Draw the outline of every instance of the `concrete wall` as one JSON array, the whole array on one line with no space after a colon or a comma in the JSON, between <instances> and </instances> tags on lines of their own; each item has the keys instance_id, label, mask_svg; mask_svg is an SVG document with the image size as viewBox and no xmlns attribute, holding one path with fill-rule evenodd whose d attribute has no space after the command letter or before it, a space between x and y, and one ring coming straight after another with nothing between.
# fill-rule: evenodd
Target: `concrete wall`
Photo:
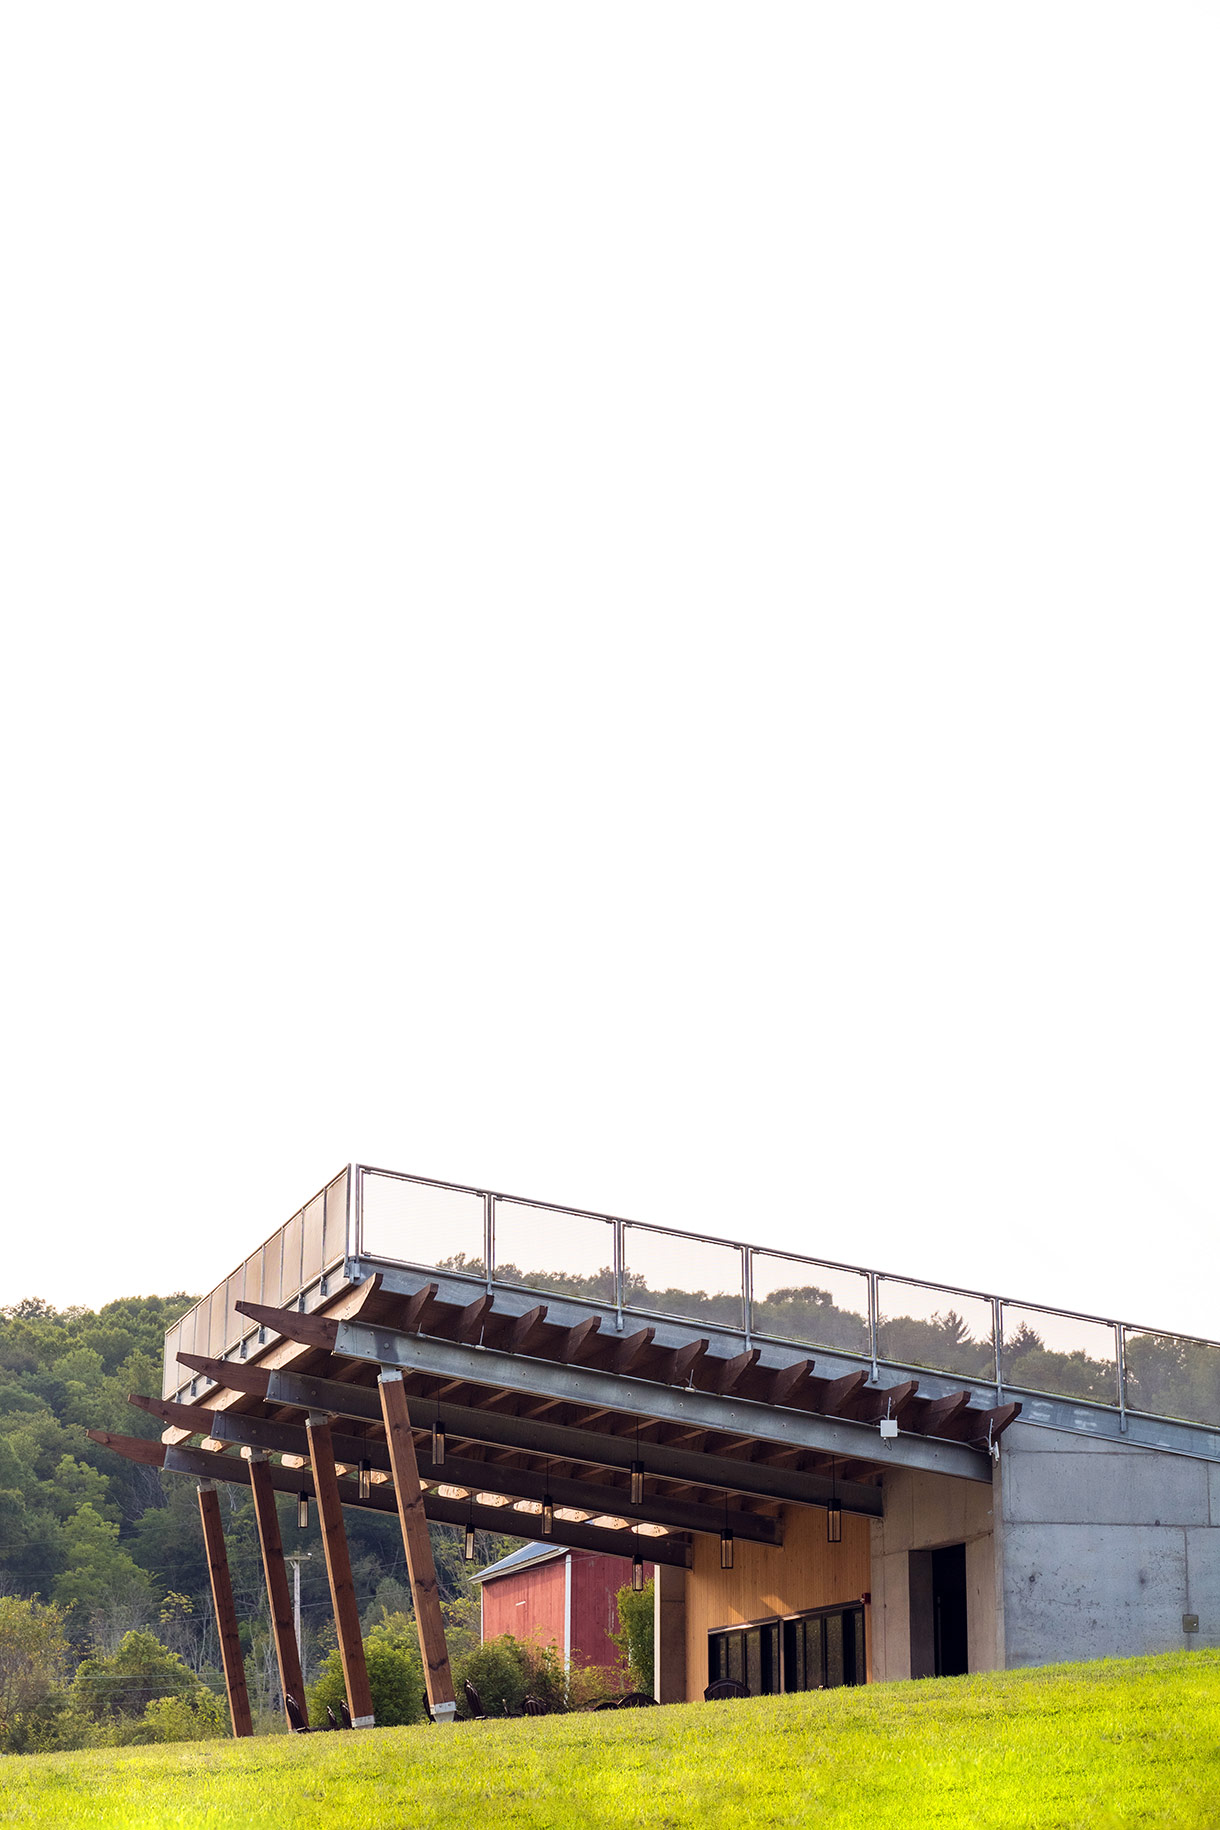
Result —
<instances>
[{"instance_id":1,"label":"concrete wall","mask_svg":"<svg viewBox=\"0 0 1220 1830\"><path fill-rule=\"evenodd\" d=\"M892 1469L884 1477L885 1517L872 1523L871 1585L872 1679L878 1681L930 1675L918 1653L928 1634L920 1630L918 1593L912 1595L910 1554L965 1542L969 1632L968 1653L970 1671L1003 1668L1003 1630L996 1604L998 1588L997 1523L994 1513L995 1487L907 1469ZM913 1628L917 1655L912 1661Z\"/></svg>"},{"instance_id":2,"label":"concrete wall","mask_svg":"<svg viewBox=\"0 0 1220 1830\"><path fill-rule=\"evenodd\" d=\"M1017 1423L1004 1436L998 1484L1002 1514L1002 1608L1007 1665L1014 1666L1159 1652L1181 1647L1220 1646L1220 1466L1175 1455ZM1198 1614L1200 1632L1184 1633L1182 1615Z\"/></svg>"},{"instance_id":3,"label":"concrete wall","mask_svg":"<svg viewBox=\"0 0 1220 1830\"><path fill-rule=\"evenodd\" d=\"M659 1703L684 1702L688 1696L687 1672L686 1607L687 1571L670 1565L656 1565L654 1571L654 1695Z\"/></svg>"}]
</instances>

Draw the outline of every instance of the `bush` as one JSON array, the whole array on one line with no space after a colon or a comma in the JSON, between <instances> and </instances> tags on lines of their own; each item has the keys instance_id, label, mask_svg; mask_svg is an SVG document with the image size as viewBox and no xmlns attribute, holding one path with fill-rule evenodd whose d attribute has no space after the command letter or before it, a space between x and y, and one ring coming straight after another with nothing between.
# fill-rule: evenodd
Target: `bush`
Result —
<instances>
[{"instance_id":1,"label":"bush","mask_svg":"<svg viewBox=\"0 0 1220 1830\"><path fill-rule=\"evenodd\" d=\"M623 1657L631 1686L652 1695L654 1687L654 1600L655 1582L653 1578L638 1594L627 1584L617 1592L616 1603L620 1630L610 1635Z\"/></svg>"},{"instance_id":2,"label":"bush","mask_svg":"<svg viewBox=\"0 0 1220 1830\"><path fill-rule=\"evenodd\" d=\"M204 1689L197 1697L167 1696L150 1701L143 1720L150 1730L149 1740L156 1742L173 1742L207 1740L227 1737L232 1730L226 1699Z\"/></svg>"},{"instance_id":3,"label":"bush","mask_svg":"<svg viewBox=\"0 0 1220 1830\"><path fill-rule=\"evenodd\" d=\"M534 1695L556 1711L568 1706L568 1682L561 1657L553 1644L544 1646L535 1641L522 1641L506 1633L473 1649L455 1664L454 1673L459 1718L467 1718L470 1713L463 1685L469 1680L477 1691L486 1715L520 1715L525 1696Z\"/></svg>"},{"instance_id":4,"label":"bush","mask_svg":"<svg viewBox=\"0 0 1220 1830\"><path fill-rule=\"evenodd\" d=\"M63 1680L68 1647L64 1629L64 1610L54 1606L45 1606L37 1600L0 1595L0 1751L17 1752L43 1745L66 1701Z\"/></svg>"},{"instance_id":5,"label":"bush","mask_svg":"<svg viewBox=\"0 0 1220 1830\"><path fill-rule=\"evenodd\" d=\"M100 1722L122 1717L142 1717L147 1704L159 1697L196 1698L204 1687L178 1656L166 1648L148 1631L130 1631L124 1636L116 1652L108 1657L94 1656L81 1662L72 1685L73 1704L84 1714Z\"/></svg>"},{"instance_id":6,"label":"bush","mask_svg":"<svg viewBox=\"0 0 1220 1830\"><path fill-rule=\"evenodd\" d=\"M424 1685L418 1648L405 1645L401 1638L378 1628L363 1642L375 1720L378 1727L403 1726L419 1722L425 1718ZM340 1653L336 1650L328 1655L320 1676L308 1693L309 1718L313 1728L325 1726L327 1706L340 1718L340 1704L347 1701Z\"/></svg>"}]
</instances>

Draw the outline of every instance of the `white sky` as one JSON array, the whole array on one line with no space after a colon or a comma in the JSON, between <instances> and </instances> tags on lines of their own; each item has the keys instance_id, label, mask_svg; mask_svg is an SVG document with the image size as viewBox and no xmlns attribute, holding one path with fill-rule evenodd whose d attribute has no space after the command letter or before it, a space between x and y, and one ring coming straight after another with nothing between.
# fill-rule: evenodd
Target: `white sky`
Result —
<instances>
[{"instance_id":1,"label":"white sky","mask_svg":"<svg viewBox=\"0 0 1220 1830\"><path fill-rule=\"evenodd\" d=\"M851 4L63 5L8 7L0 25L3 594L5 1242L0 1297L79 1301L213 1284L348 1157L1217 1336L1220 885L1217 862L1218 13L1203 4Z\"/></svg>"}]
</instances>

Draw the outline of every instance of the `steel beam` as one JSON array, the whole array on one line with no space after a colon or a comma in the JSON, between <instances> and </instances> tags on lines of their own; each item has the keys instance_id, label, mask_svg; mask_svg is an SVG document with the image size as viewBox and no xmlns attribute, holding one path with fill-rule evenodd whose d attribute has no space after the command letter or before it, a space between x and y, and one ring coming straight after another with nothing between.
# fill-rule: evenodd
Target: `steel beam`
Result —
<instances>
[{"instance_id":1,"label":"steel beam","mask_svg":"<svg viewBox=\"0 0 1220 1830\"><path fill-rule=\"evenodd\" d=\"M463 1345L433 1337L403 1335L386 1327L356 1321L338 1323L334 1351L339 1356L610 1411L650 1416L661 1421L731 1434L750 1434L759 1440L820 1452L835 1457L899 1466L986 1483L992 1481L991 1457L959 1443L907 1435L886 1441L874 1427L842 1418L779 1409L754 1401L665 1386L627 1375L509 1355L493 1349Z\"/></svg>"},{"instance_id":2,"label":"steel beam","mask_svg":"<svg viewBox=\"0 0 1220 1830\"><path fill-rule=\"evenodd\" d=\"M839 1481L833 1489L830 1477L703 1452L675 1449L642 1439L637 1452L647 1475L783 1502L822 1506L836 1496L845 1511L873 1517L883 1516L882 1493L880 1487ZM595 1430L559 1425L487 1410L411 1398L414 1427L429 1430L437 1415L448 1433L495 1446L628 1471L637 1454L633 1439ZM265 1400L270 1404L300 1408L327 1408L337 1414L372 1421L380 1420L376 1393L352 1384L286 1371L267 1373Z\"/></svg>"},{"instance_id":3,"label":"steel beam","mask_svg":"<svg viewBox=\"0 0 1220 1830\"><path fill-rule=\"evenodd\" d=\"M477 1530L554 1544L558 1548L582 1549L623 1558L632 1554L633 1534L556 1520L553 1533L543 1540L540 1517L469 1504L466 1500L443 1500L432 1490L424 1495L425 1513L429 1520L461 1527L471 1518ZM164 1471L248 1486L250 1482L249 1463L234 1457L174 1446L164 1446ZM690 1566L689 1544L676 1537L638 1540L647 1561L685 1568ZM336 1484L342 1504L393 1516L398 1509L393 1494L375 1488L367 1501L361 1501L357 1482L340 1478ZM273 1466L268 1470L275 1490L295 1494L302 1491L317 1495L311 1470L290 1471ZM100 1431L95 1438L122 1454L124 1438Z\"/></svg>"},{"instance_id":4,"label":"steel beam","mask_svg":"<svg viewBox=\"0 0 1220 1830\"><path fill-rule=\"evenodd\" d=\"M726 1525L724 1509L648 1494L641 1507L629 1507L627 1489L586 1481L547 1477L538 1471L447 1455L443 1468L436 1468L428 1453L417 1453L419 1472L425 1480L472 1487L521 1499L542 1499L548 1490L557 1505L597 1512L625 1513L635 1520L665 1525L671 1529L717 1535ZM139 1408L179 1429L255 1450L309 1456L306 1429L253 1415L131 1395ZM391 1457L384 1441L336 1434L332 1436L335 1458L348 1464L367 1459L374 1470L391 1471ZM773 1519L732 1508L726 1521L738 1538L777 1546L782 1543L782 1533ZM453 1425L454 1436L469 1434ZM310 1407L335 1410L330 1404ZM429 1422L436 1411L430 1406Z\"/></svg>"}]
</instances>

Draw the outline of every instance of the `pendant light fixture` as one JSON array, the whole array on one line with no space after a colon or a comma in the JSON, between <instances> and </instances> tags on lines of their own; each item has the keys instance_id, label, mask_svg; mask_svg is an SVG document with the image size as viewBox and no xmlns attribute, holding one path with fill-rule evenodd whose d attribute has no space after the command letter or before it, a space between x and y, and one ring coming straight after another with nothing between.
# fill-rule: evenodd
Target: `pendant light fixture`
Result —
<instances>
[{"instance_id":1,"label":"pendant light fixture","mask_svg":"<svg viewBox=\"0 0 1220 1830\"><path fill-rule=\"evenodd\" d=\"M438 1387L437 1406L432 1433L431 1456L433 1466L438 1468L443 1466L445 1462L446 1442L445 1428L440 1417L440 1400Z\"/></svg>"},{"instance_id":2,"label":"pendant light fixture","mask_svg":"<svg viewBox=\"0 0 1220 1830\"><path fill-rule=\"evenodd\" d=\"M644 1571L644 1560L640 1554L638 1538L638 1526L634 1530L634 1552L632 1564L632 1570L631 1587L633 1592L638 1593L642 1592L645 1586Z\"/></svg>"},{"instance_id":3,"label":"pendant light fixture","mask_svg":"<svg viewBox=\"0 0 1220 1830\"><path fill-rule=\"evenodd\" d=\"M473 1498L465 1530L463 1555L464 1561L469 1562L473 1561L475 1557L475 1528L473 1518Z\"/></svg>"},{"instance_id":4,"label":"pendant light fixture","mask_svg":"<svg viewBox=\"0 0 1220 1830\"><path fill-rule=\"evenodd\" d=\"M827 1508L827 1542L833 1544L842 1543L842 1508L837 1496L836 1485L836 1463L832 1460L831 1470L832 1480L832 1493Z\"/></svg>"},{"instance_id":5,"label":"pendant light fixture","mask_svg":"<svg viewBox=\"0 0 1220 1830\"><path fill-rule=\"evenodd\" d=\"M368 1501L371 1496L371 1462L367 1459L363 1459L359 1465L358 1493L361 1501Z\"/></svg>"},{"instance_id":6,"label":"pendant light fixture","mask_svg":"<svg viewBox=\"0 0 1220 1830\"><path fill-rule=\"evenodd\" d=\"M731 1570L734 1566L734 1542L733 1533L728 1524L728 1494L726 1490L725 1499L725 1523L720 1536L720 1567L724 1570Z\"/></svg>"},{"instance_id":7,"label":"pendant light fixture","mask_svg":"<svg viewBox=\"0 0 1220 1830\"><path fill-rule=\"evenodd\" d=\"M634 1506L642 1505L644 1494L644 1468L639 1456L639 1420L637 1416L635 1430L635 1442L636 1454L630 1466L630 1503Z\"/></svg>"},{"instance_id":8,"label":"pendant light fixture","mask_svg":"<svg viewBox=\"0 0 1220 1830\"><path fill-rule=\"evenodd\" d=\"M307 1492L301 1490L298 1494L297 1511L297 1524L299 1529L305 1529L309 1522L309 1497Z\"/></svg>"},{"instance_id":9,"label":"pendant light fixture","mask_svg":"<svg viewBox=\"0 0 1220 1830\"><path fill-rule=\"evenodd\" d=\"M551 1465L548 1461L547 1470L547 1482L548 1490L544 1492L542 1503L541 1522L541 1536L548 1538L553 1535L554 1515L554 1507L552 1497L549 1491Z\"/></svg>"}]
</instances>

